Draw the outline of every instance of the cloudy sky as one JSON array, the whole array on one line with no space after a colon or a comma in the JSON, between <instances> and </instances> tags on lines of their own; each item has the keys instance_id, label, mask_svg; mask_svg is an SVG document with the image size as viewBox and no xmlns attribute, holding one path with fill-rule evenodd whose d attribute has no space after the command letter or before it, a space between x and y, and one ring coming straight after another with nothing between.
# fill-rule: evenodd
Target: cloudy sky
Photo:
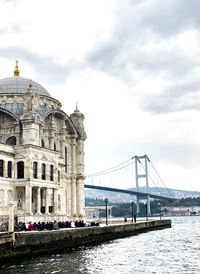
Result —
<instances>
[{"instance_id":1,"label":"cloudy sky","mask_svg":"<svg viewBox=\"0 0 200 274\"><path fill-rule=\"evenodd\" d=\"M22 77L30 78L40 83L56 98L62 102L63 109L68 115L73 111L77 102L80 110L85 116L85 126L88 137L85 146L86 174L103 170L116 165L134 156L147 154L163 179L168 187L191 190L200 190L200 70L200 0L194 0L83 0L0 0L0 78L12 76L15 60L19 60L20 71ZM128 182L122 182L121 187L130 186Z\"/></svg>"}]
</instances>

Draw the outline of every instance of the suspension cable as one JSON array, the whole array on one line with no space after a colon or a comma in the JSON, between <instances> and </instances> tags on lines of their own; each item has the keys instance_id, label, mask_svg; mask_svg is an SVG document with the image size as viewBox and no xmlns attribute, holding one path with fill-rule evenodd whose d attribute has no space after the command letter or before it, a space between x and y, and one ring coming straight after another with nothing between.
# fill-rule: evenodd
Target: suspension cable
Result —
<instances>
[{"instance_id":1,"label":"suspension cable","mask_svg":"<svg viewBox=\"0 0 200 274\"><path fill-rule=\"evenodd\" d=\"M158 186L157 185L149 174L148 173L148 177L152 182L155 186L158 192L159 192ZM145 171L145 168L143 164L142 164L140 160L139 162ZM149 162L150 162L150 161L149 160Z\"/></svg>"},{"instance_id":2,"label":"suspension cable","mask_svg":"<svg viewBox=\"0 0 200 274\"><path fill-rule=\"evenodd\" d=\"M112 173L127 167L132 165L133 163L133 161L132 160L136 158L141 165L145 171L145 168L141 161L138 159L137 158L137 156L133 156L133 157L123 162L108 169L106 169L102 171L94 173L85 176L88 178L88 177L92 177L92 182L94 177L100 176ZM162 183L166 189L169 195L169 196L173 196L172 195L161 177L156 169L149 159L148 157L148 160L151 165L151 166L154 170ZM148 173L148 178L152 181L153 185L154 185L159 193L160 193L159 189L160 185L159 187Z\"/></svg>"},{"instance_id":3,"label":"suspension cable","mask_svg":"<svg viewBox=\"0 0 200 274\"><path fill-rule=\"evenodd\" d=\"M150 160L148 161L152 164L151 165L161 181L166 189L170 197L172 196L172 195L166 185L163 181L161 177L158 173L154 166L153 165ZM149 174L148 175L149 178L155 186L158 192L160 193L159 188L160 186L157 185ZM145 168L141 162L140 163L144 170L145 170Z\"/></svg>"},{"instance_id":4,"label":"suspension cable","mask_svg":"<svg viewBox=\"0 0 200 274\"><path fill-rule=\"evenodd\" d=\"M125 164L127 165L119 166L117 169L117 165L115 168L107 170L106 172L106 170L104 171L92 174L86 176L87 178L89 177L93 177L100 176L115 172L122 169L127 167L133 164L132 162L130 163Z\"/></svg>"},{"instance_id":5,"label":"suspension cable","mask_svg":"<svg viewBox=\"0 0 200 274\"><path fill-rule=\"evenodd\" d=\"M86 177L90 177L99 176L114 172L128 166L132 164L132 162L129 164L127 163L133 160L135 157L135 156L117 165L105 170L98 172L87 175L86 176Z\"/></svg>"},{"instance_id":6,"label":"suspension cable","mask_svg":"<svg viewBox=\"0 0 200 274\"><path fill-rule=\"evenodd\" d=\"M150 162L151 165L154 170L158 176L164 186L168 192L168 193L171 197L172 195L167 186L162 178L159 174L158 172L152 163Z\"/></svg>"}]
</instances>

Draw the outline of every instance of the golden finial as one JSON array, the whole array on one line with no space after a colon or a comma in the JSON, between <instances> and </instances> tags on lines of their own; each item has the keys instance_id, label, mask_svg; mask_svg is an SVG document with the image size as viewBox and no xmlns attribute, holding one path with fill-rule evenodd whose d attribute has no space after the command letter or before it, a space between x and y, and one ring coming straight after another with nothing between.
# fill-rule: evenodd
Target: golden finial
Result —
<instances>
[{"instance_id":1,"label":"golden finial","mask_svg":"<svg viewBox=\"0 0 200 274\"><path fill-rule=\"evenodd\" d=\"M16 64L14 72L14 76L19 76L20 70L19 72L18 64L18 60L16 60Z\"/></svg>"}]
</instances>

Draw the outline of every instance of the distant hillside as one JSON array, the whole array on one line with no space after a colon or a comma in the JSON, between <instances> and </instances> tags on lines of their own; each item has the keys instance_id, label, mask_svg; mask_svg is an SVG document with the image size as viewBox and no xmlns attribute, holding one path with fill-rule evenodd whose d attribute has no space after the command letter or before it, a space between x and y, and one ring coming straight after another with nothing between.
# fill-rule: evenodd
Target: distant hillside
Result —
<instances>
[{"instance_id":1,"label":"distant hillside","mask_svg":"<svg viewBox=\"0 0 200 274\"><path fill-rule=\"evenodd\" d=\"M86 189L85 192L85 194L86 198L97 199L102 199L106 197L107 198L111 201L114 202L128 202L132 199L131 195L114 192L97 190L90 189ZM200 197L200 192L194 191L190 191L174 189L167 188L169 189L157 187L150 187L149 190L150 193L152 193L168 197L171 197L179 199L179 198L196 197ZM147 192L147 188L145 187L141 187L138 189L142 192ZM136 188L131 188L128 190L132 190L136 191Z\"/></svg>"},{"instance_id":2,"label":"distant hillside","mask_svg":"<svg viewBox=\"0 0 200 274\"><path fill-rule=\"evenodd\" d=\"M177 198L197 197L199 197L200 196L200 192L194 191L190 191L167 188L155 187L150 187L149 190L150 193L159 194L163 196ZM145 187L139 187L139 190L142 192L148 192L147 188ZM131 190L136 190L136 188L131 188Z\"/></svg>"}]
</instances>

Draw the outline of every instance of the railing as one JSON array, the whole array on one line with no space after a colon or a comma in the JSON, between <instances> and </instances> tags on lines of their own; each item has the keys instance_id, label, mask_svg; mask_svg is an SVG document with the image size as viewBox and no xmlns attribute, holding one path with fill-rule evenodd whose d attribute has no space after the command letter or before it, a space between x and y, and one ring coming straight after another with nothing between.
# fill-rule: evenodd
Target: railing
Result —
<instances>
[{"instance_id":1,"label":"railing","mask_svg":"<svg viewBox=\"0 0 200 274\"><path fill-rule=\"evenodd\" d=\"M62 214L58 215L50 214L40 214L42 215L37 214L33 215L28 215L24 214L22 215L18 215L17 218L17 222L21 222L25 223L32 222L32 223L37 222L35 223L42 222L52 222L56 220L57 221L67 221L67 219L66 215Z\"/></svg>"}]
</instances>

